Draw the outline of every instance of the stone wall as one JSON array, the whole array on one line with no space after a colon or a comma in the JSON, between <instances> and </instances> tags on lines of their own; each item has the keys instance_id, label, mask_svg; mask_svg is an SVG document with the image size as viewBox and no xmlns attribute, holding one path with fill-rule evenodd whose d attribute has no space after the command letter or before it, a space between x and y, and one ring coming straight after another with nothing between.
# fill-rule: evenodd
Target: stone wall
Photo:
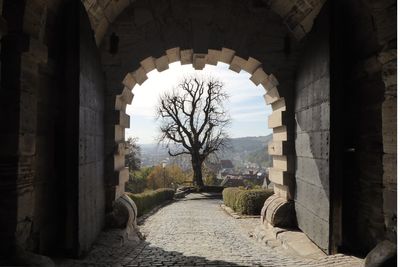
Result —
<instances>
[{"instance_id":1,"label":"stone wall","mask_svg":"<svg viewBox=\"0 0 400 267\"><path fill-rule=\"evenodd\" d=\"M72 135L68 135L68 143L65 137L68 129L75 129L77 134L78 125L68 124L65 115L72 116L73 105L65 104L70 100L69 93L77 90L78 76L65 77L66 40L72 42L78 40L67 36L64 17L66 10L65 5L67 1L22 1L4 0L2 4L2 14L8 27L7 33L2 40L2 70L1 80L2 88L0 98L1 116L0 144L2 148L0 153L1 161L0 174L2 178L0 184L1 201L0 206L0 235L2 250L7 257L15 257L16 246L23 250L49 255L65 250L67 211L68 207L74 205L66 200L66 195L72 195L67 183L75 178L71 174L77 167L77 161L73 162L73 152L71 161L66 162L66 148L74 149L71 145L75 141ZM74 16L70 14L70 19L74 21ZM75 155L79 149L75 146ZM75 58L70 54L70 58Z\"/></svg>"},{"instance_id":2,"label":"stone wall","mask_svg":"<svg viewBox=\"0 0 400 267\"><path fill-rule=\"evenodd\" d=\"M101 68L100 59L94 38L94 34L92 30L86 13L83 10L80 21L80 72L79 127L79 223L79 246L82 252L87 251L101 230L104 224L105 210L104 160L104 104L105 82L104 75Z\"/></svg>"},{"instance_id":3,"label":"stone wall","mask_svg":"<svg viewBox=\"0 0 400 267\"><path fill-rule=\"evenodd\" d=\"M295 208L299 228L322 249L327 253L329 249L330 198L329 181L330 115L330 77L329 20L328 11L325 6L315 23L314 27L309 35L298 68L295 90L295 141L296 165L295 178L296 182L295 201Z\"/></svg>"},{"instance_id":4,"label":"stone wall","mask_svg":"<svg viewBox=\"0 0 400 267\"><path fill-rule=\"evenodd\" d=\"M270 149L270 154L275 153L281 166L275 169L277 188L285 200L292 200L293 194L288 193L293 176L286 155L291 154L293 150L289 143L293 135L293 103L292 94L296 60L298 55L298 43L282 22L281 18L270 9L263 7L255 7L248 3L235 1L219 2L195 1L191 2L179 0L174 2L166 1L158 1L156 5L149 1L137 1L133 3L118 16L106 33L100 46L102 53L102 62L107 81L106 112L106 142L105 150L106 158L107 196L113 200L123 192L124 182L129 177L123 163L123 155L116 153L124 139L124 128L129 127L129 118L125 113L126 104L130 103L134 93L130 91L135 84L141 84L146 81L148 72L156 68L160 71L167 69L169 63L179 61L183 64L191 64L198 69L202 69L205 63L216 65L218 60L231 65L230 69L236 72L247 70L252 76L251 80L256 84L265 84L267 104L275 103L272 108L277 111L269 118L270 124L274 129L274 146ZM267 84L266 80L271 73L275 83ZM247 65L254 64L254 68L249 69ZM263 25L255 28L254 25ZM106 201L108 205L112 201Z\"/></svg>"},{"instance_id":5,"label":"stone wall","mask_svg":"<svg viewBox=\"0 0 400 267\"><path fill-rule=\"evenodd\" d=\"M341 94L341 99L337 100L333 114L342 113L341 117L336 119L335 126L342 125L333 132L334 136L341 135L342 142L336 145L341 151L338 156L343 157L342 174L343 182L341 186L342 198L342 250L348 250L365 255L380 241L387 239L395 241L397 216L396 209L396 187L397 183L396 164L396 104L397 94L395 89L397 84L396 77L396 16L396 2L390 0L377 2L360 0L356 1L341 1L335 2L336 14L341 14L341 19L336 26L335 31L338 40L347 40L336 45L334 55L339 62L335 77L339 82L332 91L336 94ZM339 177L335 175L334 180Z\"/></svg>"}]
</instances>

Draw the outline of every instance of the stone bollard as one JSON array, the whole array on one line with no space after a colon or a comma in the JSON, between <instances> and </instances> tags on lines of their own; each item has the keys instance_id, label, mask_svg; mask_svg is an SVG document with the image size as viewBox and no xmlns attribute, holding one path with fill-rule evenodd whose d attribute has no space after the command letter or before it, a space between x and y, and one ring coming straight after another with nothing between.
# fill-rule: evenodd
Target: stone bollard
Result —
<instances>
[{"instance_id":1,"label":"stone bollard","mask_svg":"<svg viewBox=\"0 0 400 267\"><path fill-rule=\"evenodd\" d=\"M274 194L268 198L265 202L261 212L261 223L264 224L268 223L275 227L289 228L296 225L294 211L294 205L293 201L288 201Z\"/></svg>"},{"instance_id":2,"label":"stone bollard","mask_svg":"<svg viewBox=\"0 0 400 267\"><path fill-rule=\"evenodd\" d=\"M134 233L136 231L137 221L137 206L128 195L124 194L115 201L113 205L113 211L107 215L107 226L111 228L121 228L125 229L125 235L129 238L130 234Z\"/></svg>"}]
</instances>

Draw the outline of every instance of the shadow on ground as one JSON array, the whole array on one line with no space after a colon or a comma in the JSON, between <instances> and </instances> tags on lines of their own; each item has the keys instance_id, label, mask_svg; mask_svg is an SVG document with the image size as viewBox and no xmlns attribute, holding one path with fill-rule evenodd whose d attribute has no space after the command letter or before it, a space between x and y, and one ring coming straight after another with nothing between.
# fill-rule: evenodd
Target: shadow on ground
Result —
<instances>
[{"instance_id":1,"label":"shadow on ground","mask_svg":"<svg viewBox=\"0 0 400 267\"><path fill-rule=\"evenodd\" d=\"M145 266L149 267L158 266L246 266L219 260L210 260L204 257L184 255L182 253L174 251L167 251L159 247L152 246L148 241L141 241L135 244L128 242L128 244L121 245L111 244L104 244L104 241L99 244L96 244L90 253L84 259L78 260L67 259L59 260L55 260L57 266L65 267L88 266L98 266L102 267L109 266L127 266L134 267ZM261 265L253 264L250 266L263 266Z\"/></svg>"}]
</instances>

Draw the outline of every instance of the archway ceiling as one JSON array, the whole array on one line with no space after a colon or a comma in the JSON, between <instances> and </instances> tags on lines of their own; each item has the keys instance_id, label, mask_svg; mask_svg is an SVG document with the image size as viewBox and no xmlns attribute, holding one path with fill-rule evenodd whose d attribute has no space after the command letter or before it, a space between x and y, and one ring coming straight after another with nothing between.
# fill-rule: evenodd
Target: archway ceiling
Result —
<instances>
[{"instance_id":1,"label":"archway ceiling","mask_svg":"<svg viewBox=\"0 0 400 267\"><path fill-rule=\"evenodd\" d=\"M256 12L259 10L271 9L281 17L296 39L300 40L311 30L314 20L320 11L326 0L264 0L256 1L248 1L248 7ZM95 33L96 43L100 44L110 24L131 4L138 0L81 0L83 3L88 13L92 27Z\"/></svg>"}]
</instances>

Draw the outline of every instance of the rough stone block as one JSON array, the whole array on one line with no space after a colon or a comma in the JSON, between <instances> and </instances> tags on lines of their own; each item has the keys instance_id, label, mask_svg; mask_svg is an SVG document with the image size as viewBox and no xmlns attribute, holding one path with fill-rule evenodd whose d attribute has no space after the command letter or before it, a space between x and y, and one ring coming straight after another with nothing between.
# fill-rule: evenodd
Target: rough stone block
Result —
<instances>
[{"instance_id":1,"label":"rough stone block","mask_svg":"<svg viewBox=\"0 0 400 267\"><path fill-rule=\"evenodd\" d=\"M169 63L168 56L164 55L165 56L161 56L161 57L156 59L155 61L156 67L159 72L161 72L168 69L169 67Z\"/></svg>"},{"instance_id":2,"label":"rough stone block","mask_svg":"<svg viewBox=\"0 0 400 267\"><path fill-rule=\"evenodd\" d=\"M280 98L279 100L273 103L272 104L272 109L274 112L277 111L286 111L286 105L285 100L284 98Z\"/></svg>"},{"instance_id":3,"label":"rough stone block","mask_svg":"<svg viewBox=\"0 0 400 267\"><path fill-rule=\"evenodd\" d=\"M382 130L383 148L383 152L393 154L397 153L397 133L396 135L397 129L397 98L393 97L386 97L382 105Z\"/></svg>"},{"instance_id":4,"label":"rough stone block","mask_svg":"<svg viewBox=\"0 0 400 267\"><path fill-rule=\"evenodd\" d=\"M206 54L201 54L195 53L197 54L193 54L193 65L194 69L198 70L202 70L205 66L206 62Z\"/></svg>"},{"instance_id":5,"label":"rough stone block","mask_svg":"<svg viewBox=\"0 0 400 267\"><path fill-rule=\"evenodd\" d=\"M181 65L192 64L193 62L193 49L189 49L185 50L181 50L180 53L180 57Z\"/></svg>"},{"instance_id":6,"label":"rough stone block","mask_svg":"<svg viewBox=\"0 0 400 267\"><path fill-rule=\"evenodd\" d=\"M280 126L282 127L277 127L273 128L273 141L287 141L287 131L286 126Z\"/></svg>"},{"instance_id":7,"label":"rough stone block","mask_svg":"<svg viewBox=\"0 0 400 267\"><path fill-rule=\"evenodd\" d=\"M261 83L268 79L268 76L261 67L254 72L250 78L251 81L257 86Z\"/></svg>"},{"instance_id":8,"label":"rough stone block","mask_svg":"<svg viewBox=\"0 0 400 267\"><path fill-rule=\"evenodd\" d=\"M276 87L272 87L265 95L264 93L264 99L266 104L269 105L280 99L279 93Z\"/></svg>"},{"instance_id":9,"label":"rough stone block","mask_svg":"<svg viewBox=\"0 0 400 267\"><path fill-rule=\"evenodd\" d=\"M95 30L95 38L97 46L99 47L108 29L109 25L109 22L104 16L100 21Z\"/></svg>"},{"instance_id":10,"label":"rough stone block","mask_svg":"<svg viewBox=\"0 0 400 267\"><path fill-rule=\"evenodd\" d=\"M206 58L206 64L213 65L217 65L218 62L220 57L221 52L222 51L218 50L209 49Z\"/></svg>"},{"instance_id":11,"label":"rough stone block","mask_svg":"<svg viewBox=\"0 0 400 267\"><path fill-rule=\"evenodd\" d=\"M141 67L134 72L134 77L136 81L139 85L143 84L147 79L148 78L146 74L147 74L146 70L142 67Z\"/></svg>"},{"instance_id":12,"label":"rough stone block","mask_svg":"<svg viewBox=\"0 0 400 267\"><path fill-rule=\"evenodd\" d=\"M155 59L153 57L149 57L145 59L140 62L140 64L144 69L146 73L147 73L155 69L156 67L155 63Z\"/></svg>"},{"instance_id":13,"label":"rough stone block","mask_svg":"<svg viewBox=\"0 0 400 267\"><path fill-rule=\"evenodd\" d=\"M320 12L322 5L323 4L317 4L319 5L315 5L311 12L300 22L300 24L304 31L307 33L311 31L314 21L317 16Z\"/></svg>"},{"instance_id":14,"label":"rough stone block","mask_svg":"<svg viewBox=\"0 0 400 267\"><path fill-rule=\"evenodd\" d=\"M286 200L293 200L293 193L289 187L290 186L284 185L274 184L274 194Z\"/></svg>"},{"instance_id":15,"label":"rough stone block","mask_svg":"<svg viewBox=\"0 0 400 267\"><path fill-rule=\"evenodd\" d=\"M232 62L230 64L229 69L238 73L246 66L247 61L244 59L238 56L234 56Z\"/></svg>"},{"instance_id":16,"label":"rough stone block","mask_svg":"<svg viewBox=\"0 0 400 267\"><path fill-rule=\"evenodd\" d=\"M123 110L125 111L126 109L126 105L128 104L124 101L122 96L121 95L117 95L115 98L114 105L114 109L117 110ZM132 96L133 98L133 93Z\"/></svg>"},{"instance_id":17,"label":"rough stone block","mask_svg":"<svg viewBox=\"0 0 400 267\"><path fill-rule=\"evenodd\" d=\"M279 83L276 77L272 74L271 73L268 77L268 80L272 83L274 87L276 87L280 84Z\"/></svg>"},{"instance_id":18,"label":"rough stone block","mask_svg":"<svg viewBox=\"0 0 400 267\"><path fill-rule=\"evenodd\" d=\"M118 171L119 170L124 167L125 167L125 155L114 155L114 170Z\"/></svg>"},{"instance_id":19,"label":"rough stone block","mask_svg":"<svg viewBox=\"0 0 400 267\"><path fill-rule=\"evenodd\" d=\"M230 64L233 59L234 55L235 55L235 51L227 48L222 48L221 52L219 56L219 60L218 61L228 64Z\"/></svg>"},{"instance_id":20,"label":"rough stone block","mask_svg":"<svg viewBox=\"0 0 400 267\"><path fill-rule=\"evenodd\" d=\"M292 173L294 170L294 160L293 156L287 155L281 156L275 155L271 158L273 158L273 168L288 172L288 173Z\"/></svg>"},{"instance_id":21,"label":"rough stone block","mask_svg":"<svg viewBox=\"0 0 400 267\"><path fill-rule=\"evenodd\" d=\"M273 128L282 126L286 124L286 115L285 111L274 111L268 118L268 126L269 128Z\"/></svg>"},{"instance_id":22,"label":"rough stone block","mask_svg":"<svg viewBox=\"0 0 400 267\"><path fill-rule=\"evenodd\" d=\"M136 85L136 81L134 77L134 74L132 73L127 73L123 81L122 82L123 85L131 90L132 90L135 85Z\"/></svg>"},{"instance_id":23,"label":"rough stone block","mask_svg":"<svg viewBox=\"0 0 400 267\"><path fill-rule=\"evenodd\" d=\"M246 62L245 66L242 69L249 73L249 74L253 74L256 70L257 69L261 66L261 63L257 60L251 57L249 57L249 58Z\"/></svg>"},{"instance_id":24,"label":"rough stone block","mask_svg":"<svg viewBox=\"0 0 400 267\"><path fill-rule=\"evenodd\" d=\"M278 169L274 168L270 168L269 171L269 180L273 182L274 184L285 185L289 186L288 185L293 182L293 176L288 173L285 171Z\"/></svg>"},{"instance_id":25,"label":"rough stone block","mask_svg":"<svg viewBox=\"0 0 400 267\"><path fill-rule=\"evenodd\" d=\"M114 141L117 142L124 141L125 139L125 128L120 126L121 125L115 125L114 128L115 137Z\"/></svg>"},{"instance_id":26,"label":"rough stone block","mask_svg":"<svg viewBox=\"0 0 400 267\"><path fill-rule=\"evenodd\" d=\"M129 178L129 169L128 167L124 167L119 170L119 179L120 185L125 183L128 182Z\"/></svg>"},{"instance_id":27,"label":"rough stone block","mask_svg":"<svg viewBox=\"0 0 400 267\"><path fill-rule=\"evenodd\" d=\"M118 1L109 1L108 5L104 8L104 15L111 24L115 19L130 3L130 1L128 0L120 0Z\"/></svg>"},{"instance_id":28,"label":"rough stone block","mask_svg":"<svg viewBox=\"0 0 400 267\"><path fill-rule=\"evenodd\" d=\"M115 118L114 123L119 125L124 128L129 128L130 126L130 116L125 113L125 111L117 110L119 111L115 111Z\"/></svg>"},{"instance_id":29,"label":"rough stone block","mask_svg":"<svg viewBox=\"0 0 400 267\"><path fill-rule=\"evenodd\" d=\"M392 154L388 154L384 153L382 158L383 168L383 184L385 187L389 184L397 184L397 153Z\"/></svg>"},{"instance_id":30,"label":"rough stone block","mask_svg":"<svg viewBox=\"0 0 400 267\"><path fill-rule=\"evenodd\" d=\"M127 104L131 104L132 100L134 96L133 92L132 94L132 89L128 87L124 87L124 88L120 96L120 100Z\"/></svg>"},{"instance_id":31,"label":"rough stone block","mask_svg":"<svg viewBox=\"0 0 400 267\"><path fill-rule=\"evenodd\" d=\"M115 147L115 155L124 155L125 157L126 151L126 143L123 141L118 141L120 142L116 142Z\"/></svg>"},{"instance_id":32,"label":"rough stone block","mask_svg":"<svg viewBox=\"0 0 400 267\"><path fill-rule=\"evenodd\" d=\"M180 48L178 47L174 47L176 48L173 48L166 50L166 54L168 58L169 63L171 63L175 62L180 61Z\"/></svg>"},{"instance_id":33,"label":"rough stone block","mask_svg":"<svg viewBox=\"0 0 400 267\"><path fill-rule=\"evenodd\" d=\"M280 156L287 155L290 148L291 144L286 141L272 141L268 146L268 154L272 155L276 155Z\"/></svg>"}]
</instances>

